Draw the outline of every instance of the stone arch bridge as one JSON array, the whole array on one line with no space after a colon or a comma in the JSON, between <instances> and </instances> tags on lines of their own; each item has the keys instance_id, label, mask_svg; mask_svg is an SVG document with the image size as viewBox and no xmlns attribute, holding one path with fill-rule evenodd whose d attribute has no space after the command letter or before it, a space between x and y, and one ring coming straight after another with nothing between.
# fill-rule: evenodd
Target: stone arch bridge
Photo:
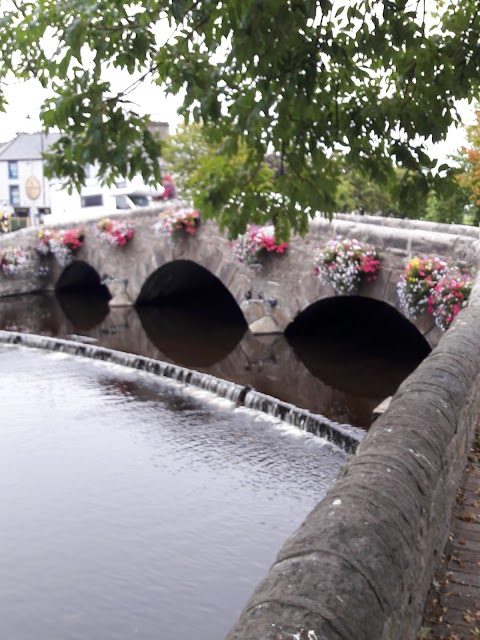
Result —
<instances>
[{"instance_id":1,"label":"stone arch bridge","mask_svg":"<svg viewBox=\"0 0 480 640\"><path fill-rule=\"evenodd\" d=\"M331 223L323 218L313 221L305 238L295 237L290 241L288 251L283 255L265 254L261 270L253 270L237 262L230 251L227 238L212 221L201 224L194 236L183 235L175 241L155 236L153 225L158 219L159 209L146 209L130 214L136 230L134 239L125 247L112 247L101 243L95 232L93 221L79 223L85 228L85 241L71 265L63 269L52 259L48 259L49 271L45 274L45 260L34 251L37 233L35 228L0 236L0 245L31 247L29 269L20 276L0 278L0 296L79 284L93 269L112 295L110 306L144 303L172 293L182 294L204 285L209 274L218 280L236 301L252 333L282 333L291 322L314 303L335 296L332 287L321 283L314 273L312 259L314 249L333 237L354 238L368 242L380 248L381 265L377 281L363 284L358 295L385 303L401 313L397 291L398 280L407 259L415 255L437 255L458 261L468 266L476 265L476 241L479 229L365 216L339 216ZM436 346L440 337L440 330L436 328L431 317L421 317L413 322L431 346Z\"/></svg>"}]
</instances>

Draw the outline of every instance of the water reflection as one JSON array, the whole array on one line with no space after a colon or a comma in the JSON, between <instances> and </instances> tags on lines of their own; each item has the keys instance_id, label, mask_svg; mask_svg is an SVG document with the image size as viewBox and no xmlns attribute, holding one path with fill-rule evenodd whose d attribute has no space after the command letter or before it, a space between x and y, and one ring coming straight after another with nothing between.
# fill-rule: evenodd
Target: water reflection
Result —
<instances>
[{"instance_id":1,"label":"water reflection","mask_svg":"<svg viewBox=\"0 0 480 640\"><path fill-rule=\"evenodd\" d=\"M187 305L181 301L173 302L167 299L156 304L139 306L137 310L142 326L148 337L158 350L174 362L190 368L208 367L225 358L234 350L246 332L245 322L231 321L228 314L223 313L223 307L215 306L204 299L202 304L193 306L188 301Z\"/></svg>"},{"instance_id":2,"label":"water reflection","mask_svg":"<svg viewBox=\"0 0 480 640\"><path fill-rule=\"evenodd\" d=\"M395 334L400 349L385 351L387 342L375 350L375 344L364 343L360 340L348 341L348 328L330 326L323 330L290 332L287 340L283 335L254 336L240 323L227 321L219 307L212 303L194 307L164 301L161 305L135 308L123 307L109 309L105 298L78 293L59 293L57 298L53 293L8 298L0 300L0 328L64 338L80 334L95 340L101 346L158 359L193 368L244 385L249 385L262 392L341 422L366 427L370 424L372 410L387 396L392 394L401 382L417 365L429 350L422 352L415 346L409 351L409 342Z\"/></svg>"},{"instance_id":3,"label":"water reflection","mask_svg":"<svg viewBox=\"0 0 480 640\"><path fill-rule=\"evenodd\" d=\"M57 300L67 320L74 326L77 331L87 331L94 328L104 322L109 313L108 296L101 293L97 294L93 294L83 291L76 292L66 291L57 294Z\"/></svg>"},{"instance_id":4,"label":"water reflection","mask_svg":"<svg viewBox=\"0 0 480 640\"><path fill-rule=\"evenodd\" d=\"M413 325L404 318L396 309L376 300L355 296L341 296L319 301L304 311L288 329L287 338L298 356L314 376L321 378L326 384L357 396L368 396L371 389L375 389L378 394L387 397L431 350L428 344Z\"/></svg>"}]
</instances>

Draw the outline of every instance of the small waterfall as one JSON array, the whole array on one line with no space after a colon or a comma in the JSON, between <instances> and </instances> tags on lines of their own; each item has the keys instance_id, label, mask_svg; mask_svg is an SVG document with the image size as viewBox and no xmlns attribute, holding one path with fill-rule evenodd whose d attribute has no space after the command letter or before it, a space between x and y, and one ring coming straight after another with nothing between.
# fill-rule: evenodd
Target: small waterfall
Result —
<instances>
[{"instance_id":1,"label":"small waterfall","mask_svg":"<svg viewBox=\"0 0 480 640\"><path fill-rule=\"evenodd\" d=\"M337 423L319 414L315 414L257 391L249 386L243 386L203 373L172 364L145 357L113 350L98 346L56 338L0 330L0 343L13 344L65 353L117 364L167 378L205 390L247 408L267 414L310 433L327 439L349 453L353 453L365 434L364 431L350 425Z\"/></svg>"},{"instance_id":2,"label":"small waterfall","mask_svg":"<svg viewBox=\"0 0 480 640\"><path fill-rule=\"evenodd\" d=\"M246 394L243 402L244 406L260 411L315 435L326 438L352 454L365 434L362 430L347 424L340 424L330 420L322 415L313 413L254 390L250 389Z\"/></svg>"}]
</instances>

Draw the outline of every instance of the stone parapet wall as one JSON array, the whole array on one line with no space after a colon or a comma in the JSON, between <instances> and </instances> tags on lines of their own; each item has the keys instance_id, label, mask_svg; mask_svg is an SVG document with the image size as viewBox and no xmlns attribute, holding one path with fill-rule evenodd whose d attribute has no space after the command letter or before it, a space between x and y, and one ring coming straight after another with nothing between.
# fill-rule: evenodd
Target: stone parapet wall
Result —
<instances>
[{"instance_id":1,"label":"stone parapet wall","mask_svg":"<svg viewBox=\"0 0 480 640\"><path fill-rule=\"evenodd\" d=\"M390 217L370 215L348 214L337 213L333 215L335 220L353 220L368 224L372 224L409 229L416 229L435 232L469 236L476 239L480 239L480 228L476 226L468 225L451 224L403 218Z\"/></svg>"},{"instance_id":2,"label":"stone parapet wall","mask_svg":"<svg viewBox=\"0 0 480 640\"><path fill-rule=\"evenodd\" d=\"M476 232L475 236L449 231L454 226L429 223L429 227L423 228L413 225L398 226L386 224L375 224L374 220L381 220L386 223L393 219L388 218L378 219L374 216L369 216L367 221L363 216L350 216L340 219L335 219L331 221L324 219L317 219L311 223L309 236L316 237L321 242L326 236L331 237L341 236L347 238L354 238L372 243L380 249L397 256L401 256L407 259L416 255L437 255L444 258L448 258L469 266L476 263L479 241L478 228L472 227ZM414 222L400 220L399 222ZM419 223L423 221L413 221Z\"/></svg>"},{"instance_id":3,"label":"stone parapet wall","mask_svg":"<svg viewBox=\"0 0 480 640\"><path fill-rule=\"evenodd\" d=\"M480 282L477 278L470 306L461 312L436 349L400 387L387 411L374 425L351 460L329 492L285 544L269 573L256 590L227 640L403 640L414 640L420 623L424 603L433 574L449 535L452 510L480 413Z\"/></svg>"}]
</instances>

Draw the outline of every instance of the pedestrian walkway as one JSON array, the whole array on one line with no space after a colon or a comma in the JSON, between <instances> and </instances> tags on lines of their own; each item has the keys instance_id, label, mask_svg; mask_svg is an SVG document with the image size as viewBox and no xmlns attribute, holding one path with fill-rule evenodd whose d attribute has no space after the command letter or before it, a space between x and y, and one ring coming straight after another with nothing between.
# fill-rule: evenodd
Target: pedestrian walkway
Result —
<instances>
[{"instance_id":1,"label":"pedestrian walkway","mask_svg":"<svg viewBox=\"0 0 480 640\"><path fill-rule=\"evenodd\" d=\"M431 587L425 610L423 622L417 640L480 640L480 431L477 431L476 438L469 458L463 487L458 491L451 535L444 554L442 566L437 573Z\"/></svg>"}]
</instances>

